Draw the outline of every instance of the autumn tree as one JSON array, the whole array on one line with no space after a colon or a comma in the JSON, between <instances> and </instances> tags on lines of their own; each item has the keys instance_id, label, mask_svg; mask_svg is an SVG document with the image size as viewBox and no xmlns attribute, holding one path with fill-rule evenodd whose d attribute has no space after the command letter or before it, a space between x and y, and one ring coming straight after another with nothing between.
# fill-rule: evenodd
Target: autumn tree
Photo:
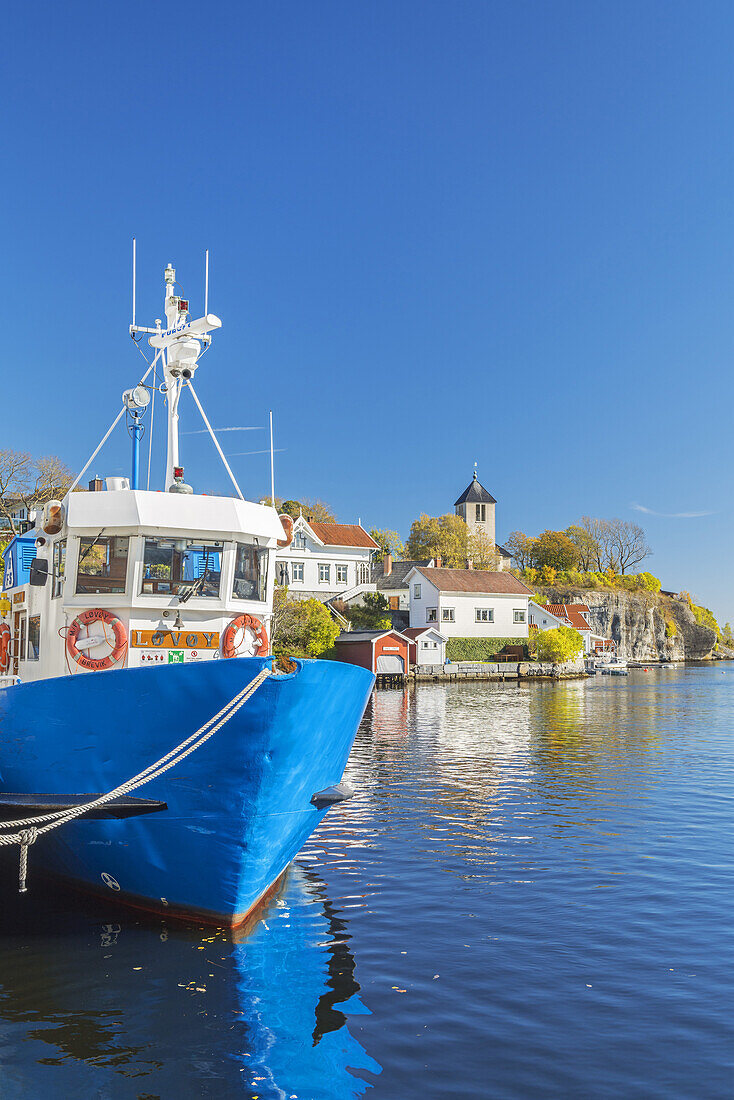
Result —
<instances>
[{"instance_id":1,"label":"autumn tree","mask_svg":"<svg viewBox=\"0 0 734 1100\"><path fill-rule=\"evenodd\" d=\"M581 524L576 524L568 527L565 532L567 536L574 544L578 551L578 569L585 571L599 570L601 567L599 563L599 555L600 547L599 542L591 530Z\"/></svg>"},{"instance_id":2,"label":"autumn tree","mask_svg":"<svg viewBox=\"0 0 734 1100\"><path fill-rule=\"evenodd\" d=\"M399 560L403 559L405 552L405 547L401 538L397 531L387 529L371 528L369 533L378 545L383 555L391 554L394 559Z\"/></svg>"},{"instance_id":3,"label":"autumn tree","mask_svg":"<svg viewBox=\"0 0 734 1100\"><path fill-rule=\"evenodd\" d=\"M529 537L520 531L512 531L504 543L505 548L511 555L519 569L524 569L530 564L532 548L534 542L533 538Z\"/></svg>"},{"instance_id":4,"label":"autumn tree","mask_svg":"<svg viewBox=\"0 0 734 1100\"><path fill-rule=\"evenodd\" d=\"M500 569L501 558L494 542L485 531L477 527L469 528L468 537L468 557L475 569L492 571Z\"/></svg>"},{"instance_id":5,"label":"autumn tree","mask_svg":"<svg viewBox=\"0 0 734 1100\"><path fill-rule=\"evenodd\" d=\"M350 605L345 613L354 628L367 630L389 629L392 625L389 613L389 604L387 598L380 592L364 594L362 603Z\"/></svg>"},{"instance_id":6,"label":"autumn tree","mask_svg":"<svg viewBox=\"0 0 734 1100\"><path fill-rule=\"evenodd\" d=\"M464 519L451 513L436 517L431 517L424 513L412 524L406 547L406 553L409 560L422 560L440 557L444 567L464 567L468 556L468 529Z\"/></svg>"},{"instance_id":7,"label":"autumn tree","mask_svg":"<svg viewBox=\"0 0 734 1100\"><path fill-rule=\"evenodd\" d=\"M288 515L295 519L302 515L307 519L311 519L318 522L337 523L336 515L331 508L321 500L305 498L300 500L292 499L282 499L277 497L275 502L277 511Z\"/></svg>"},{"instance_id":8,"label":"autumn tree","mask_svg":"<svg viewBox=\"0 0 734 1100\"><path fill-rule=\"evenodd\" d=\"M75 477L72 472L57 456L48 456L35 459L27 452L19 452L8 449L0 449L0 515L13 535L19 533L17 523L11 515L21 504L29 512L42 506L50 500L65 494Z\"/></svg>"},{"instance_id":9,"label":"autumn tree","mask_svg":"<svg viewBox=\"0 0 734 1100\"><path fill-rule=\"evenodd\" d=\"M544 530L533 542L530 558L531 564L534 568L541 569L545 567L557 570L567 570L576 568L579 558L579 551L574 542L562 531Z\"/></svg>"},{"instance_id":10,"label":"autumn tree","mask_svg":"<svg viewBox=\"0 0 734 1100\"><path fill-rule=\"evenodd\" d=\"M572 660L580 656L583 651L583 641L579 632L568 626L562 625L557 628L549 630L533 632L529 641L529 647L534 656L541 661L547 661L557 664Z\"/></svg>"},{"instance_id":11,"label":"autumn tree","mask_svg":"<svg viewBox=\"0 0 734 1100\"><path fill-rule=\"evenodd\" d=\"M286 588L276 587L274 595L272 627L271 625L273 650L276 655L316 657L332 647L340 631L338 626L323 603L316 599L301 600L290 597Z\"/></svg>"},{"instance_id":12,"label":"autumn tree","mask_svg":"<svg viewBox=\"0 0 734 1100\"><path fill-rule=\"evenodd\" d=\"M636 523L619 519L608 520L608 543L615 571L623 574L649 556L652 552L646 541L644 530Z\"/></svg>"}]
</instances>

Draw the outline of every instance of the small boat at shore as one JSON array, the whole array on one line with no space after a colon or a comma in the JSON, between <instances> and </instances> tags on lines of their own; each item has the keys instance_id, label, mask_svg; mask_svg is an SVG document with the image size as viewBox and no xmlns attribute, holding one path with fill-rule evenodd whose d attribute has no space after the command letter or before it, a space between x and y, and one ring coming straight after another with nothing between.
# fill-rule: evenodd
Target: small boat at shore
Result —
<instances>
[{"instance_id":1,"label":"small boat at shore","mask_svg":"<svg viewBox=\"0 0 734 1100\"><path fill-rule=\"evenodd\" d=\"M349 796L341 777L375 678L366 669L333 661L295 659L282 671L270 656L276 547L292 538L292 523L269 503L245 501L192 384L200 359L222 322L207 309L199 320L188 320L189 302L177 295L174 268L165 270L165 327L129 326L136 344L146 335L154 356L138 385L124 393L122 410L67 494L36 513L32 527L7 544L0 609L0 848L20 850L20 885L24 889L29 862L80 887L144 909L236 927L268 893L332 804ZM186 483L179 453L178 404L185 394L192 396L232 481L236 497L199 495ZM161 393L167 408L166 476L162 491L140 488L139 446L146 410ZM72 492L123 415L132 440L131 478L93 479L89 492Z\"/></svg>"}]
</instances>

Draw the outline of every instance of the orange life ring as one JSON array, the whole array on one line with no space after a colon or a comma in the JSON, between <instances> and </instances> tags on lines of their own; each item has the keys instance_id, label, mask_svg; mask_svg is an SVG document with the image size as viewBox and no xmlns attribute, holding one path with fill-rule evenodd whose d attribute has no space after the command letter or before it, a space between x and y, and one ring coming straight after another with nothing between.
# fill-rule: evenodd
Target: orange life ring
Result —
<instances>
[{"instance_id":1,"label":"orange life ring","mask_svg":"<svg viewBox=\"0 0 734 1100\"><path fill-rule=\"evenodd\" d=\"M0 673L6 672L10 664L10 645L11 635L10 628L7 623L3 622L0 625Z\"/></svg>"},{"instance_id":2,"label":"orange life ring","mask_svg":"<svg viewBox=\"0 0 734 1100\"><path fill-rule=\"evenodd\" d=\"M277 540L277 544L278 548L284 548L290 545L293 539L294 525L293 519L288 514L281 514L278 516L286 538Z\"/></svg>"},{"instance_id":3,"label":"orange life ring","mask_svg":"<svg viewBox=\"0 0 734 1100\"><path fill-rule=\"evenodd\" d=\"M121 620L111 612L103 609L95 608L80 613L74 620L68 630L66 638L66 647L68 653L80 667L89 670L103 670L111 668L124 654L127 643L127 636L125 627ZM111 626L114 634L114 646L111 653L107 657L99 658L89 657L79 650L77 644L82 626L89 626L97 621Z\"/></svg>"},{"instance_id":4,"label":"orange life ring","mask_svg":"<svg viewBox=\"0 0 734 1100\"><path fill-rule=\"evenodd\" d=\"M253 645L254 653L246 655L262 657L268 656L270 651L268 635L266 628L262 621L255 616L247 614L240 614L230 621L223 633L222 640L222 654L224 658L232 658L238 656L245 638L244 632L248 627L255 637ZM238 643L236 639L239 632L243 633Z\"/></svg>"}]
</instances>

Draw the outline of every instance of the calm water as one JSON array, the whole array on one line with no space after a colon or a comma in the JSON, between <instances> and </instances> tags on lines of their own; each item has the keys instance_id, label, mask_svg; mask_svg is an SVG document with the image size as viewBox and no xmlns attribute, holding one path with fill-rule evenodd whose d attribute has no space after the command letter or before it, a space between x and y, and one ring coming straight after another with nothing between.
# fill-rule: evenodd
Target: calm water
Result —
<instances>
[{"instance_id":1,"label":"calm water","mask_svg":"<svg viewBox=\"0 0 734 1100\"><path fill-rule=\"evenodd\" d=\"M734 1091L734 667L724 665L563 684L433 686L375 695L360 732L346 775L359 794L334 812L304 851L260 924L237 944L207 930L155 923L50 900L36 883L26 899L12 898L0 921L0 1094L1 1098L298 1098L302 1100L571 1097L731 1098Z\"/></svg>"}]
</instances>

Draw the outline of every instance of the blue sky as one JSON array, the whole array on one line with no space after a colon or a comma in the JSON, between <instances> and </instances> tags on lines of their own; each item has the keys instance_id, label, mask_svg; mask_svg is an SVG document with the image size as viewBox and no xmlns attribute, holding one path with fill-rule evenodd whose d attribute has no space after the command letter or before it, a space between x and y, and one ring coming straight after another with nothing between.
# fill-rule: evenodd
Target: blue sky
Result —
<instances>
[{"instance_id":1,"label":"blue sky","mask_svg":"<svg viewBox=\"0 0 734 1100\"><path fill-rule=\"evenodd\" d=\"M129 338L130 238L138 236L138 320L161 316L162 268L173 261L195 316L203 311L203 251L211 249L210 307L224 323L198 375L197 389L215 426L266 425L268 408L275 410L278 491L290 496L320 496L345 520L406 530L417 513L449 511L478 461L480 478L498 499L498 535L567 525L585 514L640 520L655 552L648 565L667 587L689 589L721 618L734 620L734 577L728 552L734 535L729 451L734 343L734 8L730 3L422 2L94 4L69 2L7 8L2 76L3 430L0 445L58 455L80 467L117 411L121 390L136 381L141 362ZM206 435L183 436L187 478L200 490L227 485ZM268 456L239 454L231 460L247 496L268 491ZM127 473L127 438L120 430L95 467L102 474ZM266 431L226 434L228 454L267 448ZM183 431L200 427L191 406L183 414Z\"/></svg>"}]
</instances>

